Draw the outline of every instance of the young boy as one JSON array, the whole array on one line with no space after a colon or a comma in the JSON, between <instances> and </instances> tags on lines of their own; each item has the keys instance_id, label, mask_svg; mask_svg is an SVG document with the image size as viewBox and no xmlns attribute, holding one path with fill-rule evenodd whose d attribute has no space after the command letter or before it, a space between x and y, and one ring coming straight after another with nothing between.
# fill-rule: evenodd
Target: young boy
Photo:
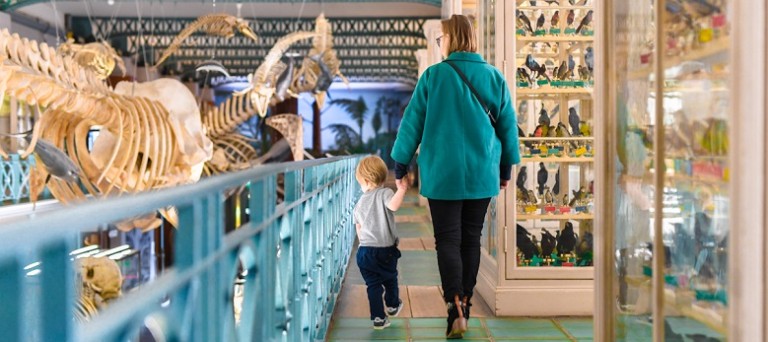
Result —
<instances>
[{"instance_id":1,"label":"young boy","mask_svg":"<svg viewBox=\"0 0 768 342\"><path fill-rule=\"evenodd\" d=\"M399 298L397 260L402 255L397 247L398 237L395 225L394 212L398 210L402 203L407 189L406 183L402 180L397 180L397 193L382 186L387 177L388 171L384 161L376 156L368 156L360 162L356 171L356 178L364 192L354 209L354 217L359 243L356 260L367 286L367 290L373 329L383 329L389 326L390 322L387 317L393 317L398 315L403 305ZM384 301L381 300L384 293Z\"/></svg>"}]
</instances>

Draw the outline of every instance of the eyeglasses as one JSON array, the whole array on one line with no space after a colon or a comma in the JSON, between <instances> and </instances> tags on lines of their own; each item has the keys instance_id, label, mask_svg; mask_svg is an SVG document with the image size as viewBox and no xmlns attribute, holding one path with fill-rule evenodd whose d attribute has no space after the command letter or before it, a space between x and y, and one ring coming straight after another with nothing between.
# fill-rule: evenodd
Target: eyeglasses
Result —
<instances>
[{"instance_id":1,"label":"eyeglasses","mask_svg":"<svg viewBox=\"0 0 768 342\"><path fill-rule=\"evenodd\" d=\"M444 36L441 35L440 37L436 38L436 42L438 47L441 47L441 41Z\"/></svg>"}]
</instances>

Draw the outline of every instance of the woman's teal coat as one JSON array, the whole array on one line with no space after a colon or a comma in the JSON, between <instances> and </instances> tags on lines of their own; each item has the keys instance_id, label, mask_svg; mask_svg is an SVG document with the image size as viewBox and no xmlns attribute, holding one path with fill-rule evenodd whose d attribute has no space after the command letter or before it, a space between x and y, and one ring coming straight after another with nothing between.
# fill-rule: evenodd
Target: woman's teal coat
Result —
<instances>
[{"instance_id":1,"label":"woman's teal coat","mask_svg":"<svg viewBox=\"0 0 768 342\"><path fill-rule=\"evenodd\" d=\"M455 63L477 90L497 120L495 132L490 119L485 113L481 105L453 68L446 63L439 63L428 68L419 79L410 102L405 111L391 155L394 161L408 165L417 149L421 144L418 159L421 183L421 194L429 199L452 200L489 198L499 194L500 178L509 179L509 168L520 161L515 113L510 93L503 75L494 67L486 63L478 53L454 52L446 59Z\"/></svg>"}]
</instances>

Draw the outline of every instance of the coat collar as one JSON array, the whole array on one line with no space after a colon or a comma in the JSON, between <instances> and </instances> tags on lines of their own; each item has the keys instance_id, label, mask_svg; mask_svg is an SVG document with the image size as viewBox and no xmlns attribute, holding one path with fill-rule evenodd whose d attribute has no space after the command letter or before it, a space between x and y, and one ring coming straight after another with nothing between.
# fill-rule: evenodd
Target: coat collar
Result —
<instances>
[{"instance_id":1,"label":"coat collar","mask_svg":"<svg viewBox=\"0 0 768 342\"><path fill-rule=\"evenodd\" d=\"M481 55L477 53L469 52L452 52L446 60L456 61L457 60L475 62L485 63L485 61Z\"/></svg>"}]
</instances>

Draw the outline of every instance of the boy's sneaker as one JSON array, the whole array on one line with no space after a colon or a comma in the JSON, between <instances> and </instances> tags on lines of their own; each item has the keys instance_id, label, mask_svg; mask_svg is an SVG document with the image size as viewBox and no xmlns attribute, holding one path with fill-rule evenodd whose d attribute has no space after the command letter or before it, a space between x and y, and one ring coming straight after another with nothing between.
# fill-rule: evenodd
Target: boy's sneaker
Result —
<instances>
[{"instance_id":1,"label":"boy's sneaker","mask_svg":"<svg viewBox=\"0 0 768 342\"><path fill-rule=\"evenodd\" d=\"M373 328L377 330L380 330L390 326L391 322L386 318L380 318L376 317L373 322Z\"/></svg>"},{"instance_id":2,"label":"boy's sneaker","mask_svg":"<svg viewBox=\"0 0 768 342\"><path fill-rule=\"evenodd\" d=\"M401 299L397 307L387 307L386 306L385 311L388 317L394 317L398 316L400 312L403 307L403 303Z\"/></svg>"}]
</instances>

